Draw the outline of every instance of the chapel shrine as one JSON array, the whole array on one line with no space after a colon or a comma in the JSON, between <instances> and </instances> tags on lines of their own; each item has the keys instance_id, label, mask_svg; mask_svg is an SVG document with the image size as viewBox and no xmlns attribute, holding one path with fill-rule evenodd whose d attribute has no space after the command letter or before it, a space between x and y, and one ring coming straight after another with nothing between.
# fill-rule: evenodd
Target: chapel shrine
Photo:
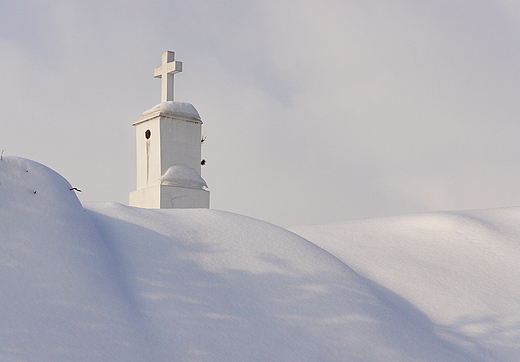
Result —
<instances>
[{"instance_id":1,"label":"chapel shrine","mask_svg":"<svg viewBox=\"0 0 520 362\"><path fill-rule=\"evenodd\" d=\"M161 78L161 102L141 115L143 116L132 124L136 130L137 176L137 189L131 192L129 198L129 205L138 207L163 209L172 208L209 208L210 196L206 183L201 176L201 169L202 121L195 107L190 103L174 101L174 75L182 71L182 62L175 60L175 52L167 51L162 54L162 64L154 69L154 77Z\"/></svg>"}]
</instances>

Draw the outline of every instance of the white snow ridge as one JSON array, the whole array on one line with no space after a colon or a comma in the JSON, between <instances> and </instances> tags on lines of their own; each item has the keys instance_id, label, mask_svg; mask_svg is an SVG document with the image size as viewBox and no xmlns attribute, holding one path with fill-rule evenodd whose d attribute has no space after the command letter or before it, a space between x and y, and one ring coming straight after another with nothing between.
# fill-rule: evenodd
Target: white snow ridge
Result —
<instances>
[{"instance_id":1,"label":"white snow ridge","mask_svg":"<svg viewBox=\"0 0 520 362\"><path fill-rule=\"evenodd\" d=\"M520 353L520 208L468 212L423 214L293 229L310 240L274 225L232 213L205 209L180 209L158 210L134 208L112 203L81 205L67 180L41 164L21 158L5 157L0 161L0 311L0 361L518 361Z\"/></svg>"}]
</instances>

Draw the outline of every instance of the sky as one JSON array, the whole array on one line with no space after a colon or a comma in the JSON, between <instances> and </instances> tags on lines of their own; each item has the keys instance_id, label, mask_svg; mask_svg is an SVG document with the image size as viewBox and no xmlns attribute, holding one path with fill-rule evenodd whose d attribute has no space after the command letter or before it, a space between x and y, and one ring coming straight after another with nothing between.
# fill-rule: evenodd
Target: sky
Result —
<instances>
[{"instance_id":1,"label":"sky","mask_svg":"<svg viewBox=\"0 0 520 362\"><path fill-rule=\"evenodd\" d=\"M0 148L5 154L30 158L54 169L83 191L79 196L82 201L112 201L128 204L128 192L135 190L135 131L131 124L160 101L160 80L153 78L153 68L160 65L162 51L172 50L183 64L183 72L175 76L175 100L192 103L202 117L205 140L202 152L207 162L201 172L211 191L211 207L247 215L283 226L307 225L429 211L490 208L520 205L520 6L517 1L445 0L428 1L408 0L379 1L367 0L291 1L258 0L126 1L0 1Z\"/></svg>"}]
</instances>

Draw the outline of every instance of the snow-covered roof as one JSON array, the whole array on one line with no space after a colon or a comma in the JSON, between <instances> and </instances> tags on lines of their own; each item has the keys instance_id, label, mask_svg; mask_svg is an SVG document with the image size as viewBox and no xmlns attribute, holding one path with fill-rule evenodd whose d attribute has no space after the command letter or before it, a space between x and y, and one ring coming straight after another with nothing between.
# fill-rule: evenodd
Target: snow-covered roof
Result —
<instances>
[{"instance_id":1,"label":"snow-covered roof","mask_svg":"<svg viewBox=\"0 0 520 362\"><path fill-rule=\"evenodd\" d=\"M198 112L192 104L185 102L168 101L166 102L162 102L158 104L152 108L142 113L142 116L145 117L157 112L161 114L167 114L171 115L175 117L191 119L201 121L200 116Z\"/></svg>"},{"instance_id":2,"label":"snow-covered roof","mask_svg":"<svg viewBox=\"0 0 520 362\"><path fill-rule=\"evenodd\" d=\"M207 188L207 185L204 179L193 169L187 166L183 165L174 165L170 167L160 179L161 185L183 187L189 188L200 189Z\"/></svg>"}]
</instances>

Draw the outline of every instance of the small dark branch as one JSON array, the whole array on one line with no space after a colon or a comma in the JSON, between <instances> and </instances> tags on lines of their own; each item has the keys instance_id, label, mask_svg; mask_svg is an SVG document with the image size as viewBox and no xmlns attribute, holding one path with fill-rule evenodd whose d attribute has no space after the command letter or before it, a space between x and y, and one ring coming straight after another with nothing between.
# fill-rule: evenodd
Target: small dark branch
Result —
<instances>
[{"instance_id":1,"label":"small dark branch","mask_svg":"<svg viewBox=\"0 0 520 362\"><path fill-rule=\"evenodd\" d=\"M75 187L73 187L69 189L72 191L73 190L78 192L82 192L83 191Z\"/></svg>"},{"instance_id":2,"label":"small dark branch","mask_svg":"<svg viewBox=\"0 0 520 362\"><path fill-rule=\"evenodd\" d=\"M202 136L201 141L201 143L204 143L207 137L206 136Z\"/></svg>"},{"instance_id":3,"label":"small dark branch","mask_svg":"<svg viewBox=\"0 0 520 362\"><path fill-rule=\"evenodd\" d=\"M0 155L0 161L4 160L3 159L3 154L6 149L5 147L1 152Z\"/></svg>"}]
</instances>

